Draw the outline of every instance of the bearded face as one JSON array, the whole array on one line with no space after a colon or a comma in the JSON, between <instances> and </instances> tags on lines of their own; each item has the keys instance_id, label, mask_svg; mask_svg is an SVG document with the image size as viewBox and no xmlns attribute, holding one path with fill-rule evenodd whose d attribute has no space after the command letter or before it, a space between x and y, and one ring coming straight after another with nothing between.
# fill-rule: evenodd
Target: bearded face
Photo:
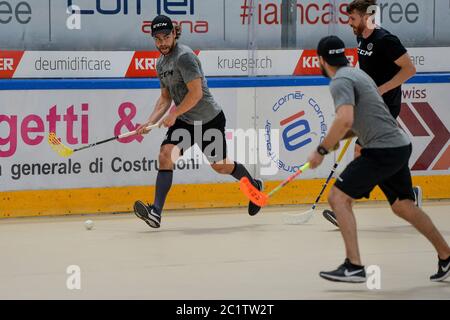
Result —
<instances>
[{"instance_id":1,"label":"bearded face","mask_svg":"<svg viewBox=\"0 0 450 320\"><path fill-rule=\"evenodd\" d=\"M363 33L367 26L367 17L364 15L356 11L355 11L349 15L349 24L353 31L356 36L362 36Z\"/></svg>"},{"instance_id":2,"label":"bearded face","mask_svg":"<svg viewBox=\"0 0 450 320\"><path fill-rule=\"evenodd\" d=\"M168 34L160 33L154 36L155 44L158 50L162 55L166 55L170 54L175 46L176 40L176 36L174 31L173 31Z\"/></svg>"}]
</instances>

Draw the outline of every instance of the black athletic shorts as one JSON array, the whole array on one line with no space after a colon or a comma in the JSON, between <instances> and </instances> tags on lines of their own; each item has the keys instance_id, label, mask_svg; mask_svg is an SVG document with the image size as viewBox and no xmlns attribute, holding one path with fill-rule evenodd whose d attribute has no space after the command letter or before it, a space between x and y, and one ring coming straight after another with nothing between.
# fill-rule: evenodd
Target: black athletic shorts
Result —
<instances>
[{"instance_id":1,"label":"black athletic shorts","mask_svg":"<svg viewBox=\"0 0 450 320\"><path fill-rule=\"evenodd\" d=\"M213 120L201 125L192 125L178 119L173 126L169 128L164 141L162 142L161 146L169 144L177 145L180 148L182 156L185 151L195 144L197 144L205 155L210 163L214 163L224 160L227 156L227 149L225 133L226 119L222 110Z\"/></svg>"},{"instance_id":2,"label":"black athletic shorts","mask_svg":"<svg viewBox=\"0 0 450 320\"><path fill-rule=\"evenodd\" d=\"M409 160L412 150L412 144L407 146L395 148L373 149L361 149L361 156L352 161L346 168L342 174L336 180L335 186L353 199L369 198L372 190L378 185L386 196L391 206L395 201L409 199L414 201L415 197L413 191L411 175L409 167Z\"/></svg>"}]
</instances>

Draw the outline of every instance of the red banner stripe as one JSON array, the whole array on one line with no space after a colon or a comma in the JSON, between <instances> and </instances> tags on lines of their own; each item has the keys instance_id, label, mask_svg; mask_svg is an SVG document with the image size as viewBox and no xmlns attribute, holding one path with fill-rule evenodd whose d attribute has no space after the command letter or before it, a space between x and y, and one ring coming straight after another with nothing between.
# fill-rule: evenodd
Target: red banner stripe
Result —
<instances>
[{"instance_id":1,"label":"red banner stripe","mask_svg":"<svg viewBox=\"0 0 450 320\"><path fill-rule=\"evenodd\" d=\"M13 78L15 72L24 54L24 51L0 51L0 78Z\"/></svg>"},{"instance_id":2,"label":"red banner stripe","mask_svg":"<svg viewBox=\"0 0 450 320\"><path fill-rule=\"evenodd\" d=\"M407 103L402 103L401 110L399 117L410 132L412 136L419 137L426 137L430 135L417 118Z\"/></svg>"}]
</instances>

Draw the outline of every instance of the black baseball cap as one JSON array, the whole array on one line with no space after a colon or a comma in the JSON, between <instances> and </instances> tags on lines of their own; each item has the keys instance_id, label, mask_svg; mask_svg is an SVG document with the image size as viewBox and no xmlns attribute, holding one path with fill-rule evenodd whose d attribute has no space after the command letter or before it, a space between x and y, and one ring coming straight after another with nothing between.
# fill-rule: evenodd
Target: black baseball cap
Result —
<instances>
[{"instance_id":1,"label":"black baseball cap","mask_svg":"<svg viewBox=\"0 0 450 320\"><path fill-rule=\"evenodd\" d=\"M174 27L171 19L168 17L164 15L159 15L153 19L151 27L153 37L157 35L155 34L161 33L168 34L172 31Z\"/></svg>"},{"instance_id":2,"label":"black baseball cap","mask_svg":"<svg viewBox=\"0 0 450 320\"><path fill-rule=\"evenodd\" d=\"M322 56L327 63L332 66L345 66L349 64L349 62L345 54L345 44L339 37L335 36L328 36L321 39L318 45L317 52L318 56Z\"/></svg>"}]
</instances>

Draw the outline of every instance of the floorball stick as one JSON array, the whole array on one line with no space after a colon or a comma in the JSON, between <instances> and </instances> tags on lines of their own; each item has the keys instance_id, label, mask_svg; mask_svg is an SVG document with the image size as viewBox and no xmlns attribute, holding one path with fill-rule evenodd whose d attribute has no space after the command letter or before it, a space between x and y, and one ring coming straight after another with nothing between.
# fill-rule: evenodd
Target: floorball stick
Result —
<instances>
[{"instance_id":1,"label":"floorball stick","mask_svg":"<svg viewBox=\"0 0 450 320\"><path fill-rule=\"evenodd\" d=\"M267 205L270 197L271 197L288 184L292 181L299 175L308 169L310 165L309 162L302 166L299 170L285 180L273 190L267 194L264 193L259 190L251 183L247 177L242 178L240 181L240 188L242 192L246 195L248 199L258 206L263 207Z\"/></svg>"},{"instance_id":2,"label":"floorball stick","mask_svg":"<svg viewBox=\"0 0 450 320\"><path fill-rule=\"evenodd\" d=\"M58 154L62 157L69 157L75 152L83 150L106 143L112 141L129 137L137 134L136 130L122 134L100 141L91 144L75 149L70 148L62 143L60 138L58 138L54 132L50 132L48 138L48 142L51 148ZM146 130L150 130L161 127L162 123L162 120L159 120L157 123L146 127ZM167 113L171 113L176 111L176 106L172 105L169 109ZM160 119L164 119L164 115L163 117Z\"/></svg>"},{"instance_id":3,"label":"floorball stick","mask_svg":"<svg viewBox=\"0 0 450 320\"><path fill-rule=\"evenodd\" d=\"M100 141L74 149L70 148L62 143L60 138L58 138L54 132L50 132L48 138L48 142L50 146L56 153L62 157L70 157L73 153L103 144L112 141L119 139L126 138L137 134L137 130L129 132L119 135ZM160 126L160 123L159 123L146 127L146 130L151 130Z\"/></svg>"},{"instance_id":4,"label":"floorball stick","mask_svg":"<svg viewBox=\"0 0 450 320\"><path fill-rule=\"evenodd\" d=\"M336 161L328 177L314 203L311 209L303 213L295 214L285 214L284 219L287 224L303 224L309 221L313 214L327 186L334 174L338 166L350 145L352 139L347 139L347 140Z\"/></svg>"}]
</instances>

